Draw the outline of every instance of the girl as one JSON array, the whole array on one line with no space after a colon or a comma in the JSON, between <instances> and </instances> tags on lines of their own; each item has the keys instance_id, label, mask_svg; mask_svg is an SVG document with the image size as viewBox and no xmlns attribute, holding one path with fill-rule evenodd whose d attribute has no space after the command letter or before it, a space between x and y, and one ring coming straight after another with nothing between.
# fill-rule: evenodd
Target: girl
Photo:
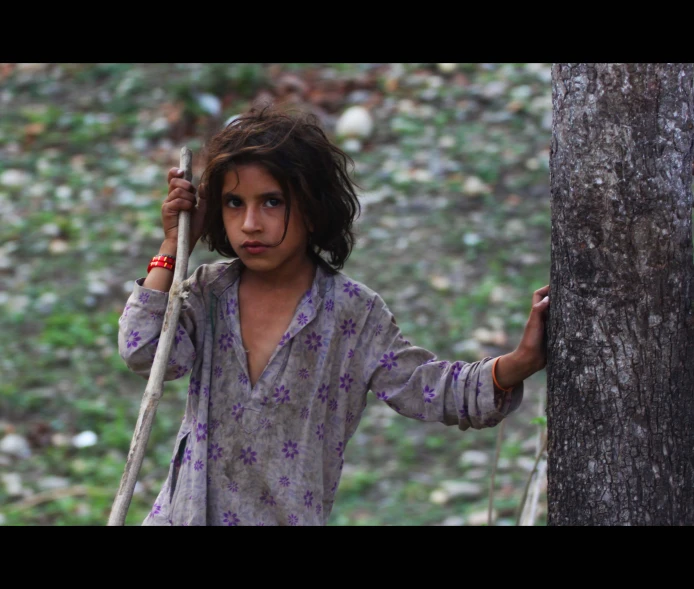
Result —
<instances>
[{"instance_id":1,"label":"girl","mask_svg":"<svg viewBox=\"0 0 694 589\"><path fill-rule=\"evenodd\" d=\"M239 117L211 140L199 189L183 179L181 169L168 171L169 193L161 209L165 239L144 280L138 279L120 320L119 351L130 369L148 378L162 325L175 262L179 210L191 211L191 250L201 237L211 249L233 261L201 266L192 274L190 293L184 304L165 379L177 379L190 372L189 394L168 477L144 525L323 525L328 520L340 478L345 447L358 425L369 390L398 413L411 418L477 429L496 425L522 402L523 380L545 366L543 327L549 303L548 286L534 292L532 309L520 345L513 353L472 363L444 361L404 339L391 312L378 294L340 272L354 244L352 224L360 206L346 167L351 159L329 141L312 116L290 116L265 108Z\"/></svg>"}]
</instances>

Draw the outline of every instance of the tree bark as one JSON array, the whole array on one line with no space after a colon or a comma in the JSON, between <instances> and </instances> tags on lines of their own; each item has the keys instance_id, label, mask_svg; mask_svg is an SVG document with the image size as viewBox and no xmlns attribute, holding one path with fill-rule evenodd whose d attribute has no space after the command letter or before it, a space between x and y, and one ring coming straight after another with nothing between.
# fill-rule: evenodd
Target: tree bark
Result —
<instances>
[{"instance_id":1,"label":"tree bark","mask_svg":"<svg viewBox=\"0 0 694 589\"><path fill-rule=\"evenodd\" d=\"M692 247L692 161L694 140L693 65L689 64L554 64L552 71L553 124L550 160L551 208L551 309L548 324L548 525L694 525L694 319L692 311L694 269Z\"/></svg>"}]
</instances>

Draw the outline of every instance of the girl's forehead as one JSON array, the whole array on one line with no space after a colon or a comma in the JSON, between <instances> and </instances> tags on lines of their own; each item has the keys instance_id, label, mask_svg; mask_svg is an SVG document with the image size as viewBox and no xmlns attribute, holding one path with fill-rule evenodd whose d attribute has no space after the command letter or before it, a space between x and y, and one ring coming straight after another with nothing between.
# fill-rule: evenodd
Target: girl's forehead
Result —
<instances>
[{"instance_id":1,"label":"girl's forehead","mask_svg":"<svg viewBox=\"0 0 694 589\"><path fill-rule=\"evenodd\" d=\"M223 192L233 191L250 192L265 192L269 190L282 191L279 181L261 164L251 163L236 166L224 174L223 185Z\"/></svg>"}]
</instances>

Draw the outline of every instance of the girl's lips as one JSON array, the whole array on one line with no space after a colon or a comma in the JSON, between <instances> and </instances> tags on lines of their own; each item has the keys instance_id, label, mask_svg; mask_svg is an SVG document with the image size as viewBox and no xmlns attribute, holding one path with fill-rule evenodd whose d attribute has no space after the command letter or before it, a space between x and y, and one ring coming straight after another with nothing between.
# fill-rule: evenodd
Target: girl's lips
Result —
<instances>
[{"instance_id":1,"label":"girl's lips","mask_svg":"<svg viewBox=\"0 0 694 589\"><path fill-rule=\"evenodd\" d=\"M263 245L245 245L247 246L243 246L246 251L251 254L259 254L267 250L267 246Z\"/></svg>"}]
</instances>

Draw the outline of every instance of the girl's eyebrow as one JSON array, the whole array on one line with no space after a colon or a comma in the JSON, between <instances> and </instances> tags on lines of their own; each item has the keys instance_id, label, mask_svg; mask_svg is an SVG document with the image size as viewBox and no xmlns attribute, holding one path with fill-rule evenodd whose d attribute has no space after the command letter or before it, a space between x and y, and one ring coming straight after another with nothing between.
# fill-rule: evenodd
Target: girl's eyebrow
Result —
<instances>
[{"instance_id":1,"label":"girl's eyebrow","mask_svg":"<svg viewBox=\"0 0 694 589\"><path fill-rule=\"evenodd\" d=\"M265 199L268 198L282 198L284 194L280 191L268 191L270 192L259 193L255 198ZM222 194L222 199L231 198L237 198L243 200L243 197L230 191Z\"/></svg>"}]
</instances>

